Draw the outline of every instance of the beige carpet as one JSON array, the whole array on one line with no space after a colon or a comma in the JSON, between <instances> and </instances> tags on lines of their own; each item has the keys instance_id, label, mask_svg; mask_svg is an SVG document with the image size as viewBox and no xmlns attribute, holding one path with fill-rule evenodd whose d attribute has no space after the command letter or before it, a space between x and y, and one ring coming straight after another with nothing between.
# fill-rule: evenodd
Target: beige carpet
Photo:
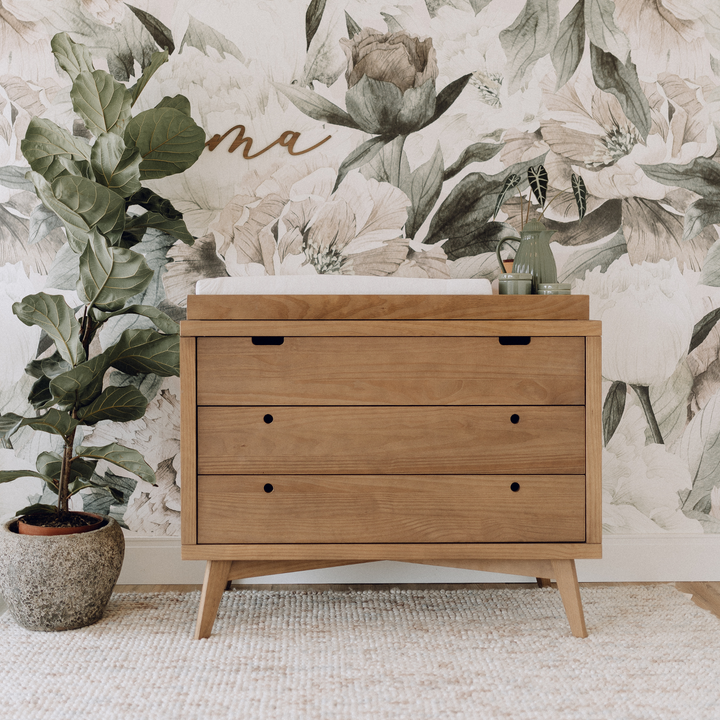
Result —
<instances>
[{"instance_id":1,"label":"beige carpet","mask_svg":"<svg viewBox=\"0 0 720 720\"><path fill-rule=\"evenodd\" d=\"M201 641L191 639L200 594L115 594L104 619L93 627L62 633L34 633L17 628L7 613L0 618L0 718L4 719L55 720L116 719L159 720L273 720L311 720L491 718L530 720L720 719L720 620L670 586L583 587L582 592L590 638L582 640L571 637L556 589L481 590L279 591L242 590L225 593L212 638Z\"/></svg>"}]
</instances>

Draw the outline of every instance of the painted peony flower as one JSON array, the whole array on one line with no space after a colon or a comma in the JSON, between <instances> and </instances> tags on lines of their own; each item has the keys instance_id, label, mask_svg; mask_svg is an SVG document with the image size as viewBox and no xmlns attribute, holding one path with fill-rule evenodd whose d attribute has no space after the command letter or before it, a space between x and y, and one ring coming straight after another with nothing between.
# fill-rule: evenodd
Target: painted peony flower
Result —
<instances>
[{"instance_id":1,"label":"painted peony flower","mask_svg":"<svg viewBox=\"0 0 720 720\"><path fill-rule=\"evenodd\" d=\"M631 265L628 256L624 255L612 263L605 274L598 269L587 272L584 279L575 282L572 292L590 295L590 317L603 322L603 377L641 386L649 386L667 380L687 353L695 321L689 288L675 260Z\"/></svg>"},{"instance_id":2,"label":"painted peony flower","mask_svg":"<svg viewBox=\"0 0 720 720\"><path fill-rule=\"evenodd\" d=\"M384 34L365 28L350 40L342 39L341 43L347 55L346 77L348 88L345 98L347 111L362 130L370 134L387 135L405 135L421 128L434 115L436 96L435 80L439 76L435 50L430 38L423 40L403 32L388 33Z\"/></svg>"}]
</instances>

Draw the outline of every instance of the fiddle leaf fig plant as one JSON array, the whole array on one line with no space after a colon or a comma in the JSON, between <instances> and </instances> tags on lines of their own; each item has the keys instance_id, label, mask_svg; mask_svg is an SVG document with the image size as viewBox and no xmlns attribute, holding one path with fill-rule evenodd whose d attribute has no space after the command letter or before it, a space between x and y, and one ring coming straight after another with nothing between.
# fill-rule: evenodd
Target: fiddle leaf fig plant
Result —
<instances>
[{"instance_id":1,"label":"fiddle leaf fig plant","mask_svg":"<svg viewBox=\"0 0 720 720\"><path fill-rule=\"evenodd\" d=\"M72 308L63 296L44 293L29 295L13 305L13 313L26 325L40 327L47 339L43 356L29 363L25 371L35 379L28 399L36 414L28 418L12 413L0 416L0 439L7 440L23 427L62 437L62 452L43 452L37 457L35 470L0 471L0 483L28 476L40 478L57 498L56 505L37 503L18 511L19 515L68 512L70 496L89 488L118 494L94 469L103 460L154 484L155 473L137 450L114 443L100 447L82 446L78 428L103 421L126 422L143 418L149 401L140 389L143 383L114 385L111 367L128 376L179 376L179 325L159 308L134 301L150 284L155 274L142 254L133 249L151 227L191 245L194 241L181 216L171 203L141 183L185 171L198 159L205 145L205 133L191 118L189 101L182 96L166 97L154 108L133 115L132 108L151 77L168 58L168 51L155 53L136 84L128 88L103 70L95 69L90 51L61 32L50 43L59 65L73 79L70 94L74 109L95 140L91 143L46 119L33 117L20 147L31 168L27 174L44 206L61 220L70 250L78 256L77 294L82 305ZM93 355L99 330L112 318L130 314L150 319L155 328L126 328L114 344Z\"/></svg>"}]
</instances>

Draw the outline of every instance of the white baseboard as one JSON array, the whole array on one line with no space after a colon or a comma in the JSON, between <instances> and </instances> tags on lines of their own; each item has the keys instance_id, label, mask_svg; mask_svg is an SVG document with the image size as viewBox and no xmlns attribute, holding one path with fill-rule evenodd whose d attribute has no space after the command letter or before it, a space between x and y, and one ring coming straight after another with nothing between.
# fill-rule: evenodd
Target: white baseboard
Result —
<instances>
[{"instance_id":1,"label":"white baseboard","mask_svg":"<svg viewBox=\"0 0 720 720\"><path fill-rule=\"evenodd\" d=\"M685 581L720 581L720 535L668 534L662 535L606 536L603 541L603 558L599 560L577 560L578 579L582 582L662 582ZM528 578L475 571L385 561L241 580L235 584L360 584L526 582ZM122 584L195 584L203 582L204 561L181 561L179 538L164 538L127 536L124 565L118 582Z\"/></svg>"}]
</instances>

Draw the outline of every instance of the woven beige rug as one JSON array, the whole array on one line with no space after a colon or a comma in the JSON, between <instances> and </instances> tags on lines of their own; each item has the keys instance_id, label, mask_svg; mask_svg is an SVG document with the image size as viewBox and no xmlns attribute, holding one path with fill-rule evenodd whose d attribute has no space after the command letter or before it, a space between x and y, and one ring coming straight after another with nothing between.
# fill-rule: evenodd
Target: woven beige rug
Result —
<instances>
[{"instance_id":1,"label":"woven beige rug","mask_svg":"<svg viewBox=\"0 0 720 720\"><path fill-rule=\"evenodd\" d=\"M720 719L720 620L670 586L582 587L589 639L571 637L559 596L555 589L319 591L272 591L242 590L225 593L211 639L192 640L199 593L115 594L103 621L89 628L61 633L35 633L19 629L7 614L0 618L0 715L1 719L57 720L225 720L311 720L491 718L526 720Z\"/></svg>"}]
</instances>

